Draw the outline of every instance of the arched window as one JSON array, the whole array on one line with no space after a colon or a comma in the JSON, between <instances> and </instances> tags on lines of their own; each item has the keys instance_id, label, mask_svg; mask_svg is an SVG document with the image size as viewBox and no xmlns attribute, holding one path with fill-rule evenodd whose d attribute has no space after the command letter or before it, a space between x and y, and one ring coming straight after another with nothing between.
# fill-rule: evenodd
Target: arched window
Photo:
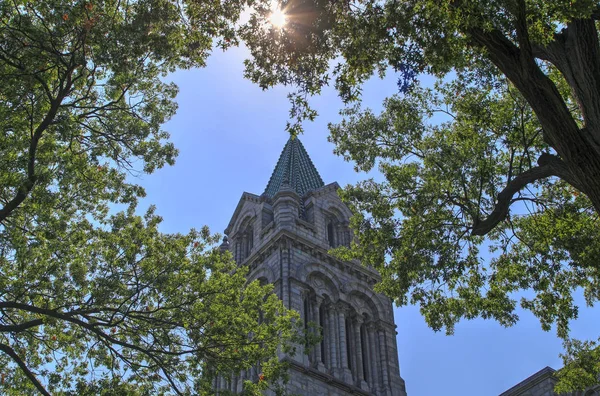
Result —
<instances>
[{"instance_id":1,"label":"arched window","mask_svg":"<svg viewBox=\"0 0 600 396\"><path fill-rule=\"evenodd\" d=\"M366 328L364 324L360 328L360 339L362 354L362 358L363 377L368 383L369 379L369 365L367 347L367 341Z\"/></svg>"},{"instance_id":2,"label":"arched window","mask_svg":"<svg viewBox=\"0 0 600 396\"><path fill-rule=\"evenodd\" d=\"M244 257L248 257L253 247L253 230L251 226L249 226L246 230L244 236L243 234L245 245L244 247L245 251Z\"/></svg>"},{"instance_id":3,"label":"arched window","mask_svg":"<svg viewBox=\"0 0 600 396\"><path fill-rule=\"evenodd\" d=\"M244 221L237 234L235 237L236 240L235 245L235 258L238 264L242 263L250 254L254 245L254 230L252 221Z\"/></svg>"},{"instance_id":4,"label":"arched window","mask_svg":"<svg viewBox=\"0 0 600 396\"><path fill-rule=\"evenodd\" d=\"M333 220L330 219L327 224L327 236L330 248L331 247L336 247L335 240L335 226Z\"/></svg>"},{"instance_id":5,"label":"arched window","mask_svg":"<svg viewBox=\"0 0 600 396\"><path fill-rule=\"evenodd\" d=\"M340 214L334 214L330 212L330 213L326 215L326 222L325 220L326 227L325 231L329 247L334 248L340 246L349 246L351 237L350 236L350 232L347 221L343 220L345 218Z\"/></svg>"},{"instance_id":6,"label":"arched window","mask_svg":"<svg viewBox=\"0 0 600 396\"><path fill-rule=\"evenodd\" d=\"M346 350L347 366L349 370L353 370L352 359L352 350L351 346L352 328L351 321L348 317L345 320L345 328Z\"/></svg>"}]
</instances>

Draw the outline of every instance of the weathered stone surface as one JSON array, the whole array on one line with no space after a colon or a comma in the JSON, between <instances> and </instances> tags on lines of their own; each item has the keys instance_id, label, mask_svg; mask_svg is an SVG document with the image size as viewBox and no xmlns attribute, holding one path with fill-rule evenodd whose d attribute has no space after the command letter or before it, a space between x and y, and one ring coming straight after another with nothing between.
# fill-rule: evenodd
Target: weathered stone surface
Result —
<instances>
[{"instance_id":1,"label":"weathered stone surface","mask_svg":"<svg viewBox=\"0 0 600 396\"><path fill-rule=\"evenodd\" d=\"M329 255L328 250L332 247L349 244L352 236L347 224L351 213L337 195L338 183L323 186L309 158L277 165L284 170L271 177L267 194L260 196L244 193L225 232L229 238L228 246L239 265L250 266L249 278L274 284L275 291L287 307L297 310L306 321L315 322L323 327L324 340L307 354L298 354L292 357L281 356L291 362L288 390L291 394L307 395L372 395L406 396L404 380L400 377L392 305L388 297L373 292L372 287L379 278L378 272L354 262L342 262ZM242 378L250 378L258 373L247 372L233 381L221 381L218 389L240 390ZM294 188L288 184L288 179L293 180ZM282 181L273 182L275 176ZM294 169L299 166L311 169ZM228 384L240 384L236 387Z\"/></svg>"},{"instance_id":2,"label":"weathered stone surface","mask_svg":"<svg viewBox=\"0 0 600 396\"><path fill-rule=\"evenodd\" d=\"M555 370L549 367L545 367L501 394L500 396L557 396L553 390L557 380L554 375ZM600 385L582 392L578 392L566 394L562 394L559 396L600 396Z\"/></svg>"}]
</instances>

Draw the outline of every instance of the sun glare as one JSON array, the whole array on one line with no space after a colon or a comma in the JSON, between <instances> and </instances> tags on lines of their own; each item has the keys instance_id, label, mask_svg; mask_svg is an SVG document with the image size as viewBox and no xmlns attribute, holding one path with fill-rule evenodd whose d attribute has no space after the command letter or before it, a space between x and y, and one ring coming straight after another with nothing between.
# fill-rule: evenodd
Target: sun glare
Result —
<instances>
[{"instance_id":1,"label":"sun glare","mask_svg":"<svg viewBox=\"0 0 600 396\"><path fill-rule=\"evenodd\" d=\"M271 24L275 27L280 29L284 27L287 21L287 17L285 13L279 7L275 5L272 9L269 19Z\"/></svg>"}]
</instances>

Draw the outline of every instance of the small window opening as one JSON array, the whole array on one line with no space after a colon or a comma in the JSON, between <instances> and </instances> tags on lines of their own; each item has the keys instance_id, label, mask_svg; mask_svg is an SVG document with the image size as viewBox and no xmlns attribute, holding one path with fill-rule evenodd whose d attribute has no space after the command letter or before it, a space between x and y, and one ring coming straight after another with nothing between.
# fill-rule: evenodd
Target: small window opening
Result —
<instances>
[{"instance_id":1,"label":"small window opening","mask_svg":"<svg viewBox=\"0 0 600 396\"><path fill-rule=\"evenodd\" d=\"M367 348L366 341L365 327L363 324L360 329L360 338L362 354L363 370L363 377L367 382L369 381L368 368Z\"/></svg>"},{"instance_id":2,"label":"small window opening","mask_svg":"<svg viewBox=\"0 0 600 396\"><path fill-rule=\"evenodd\" d=\"M327 227L327 234L328 240L330 247L335 247L335 232L334 225L332 221L329 221Z\"/></svg>"},{"instance_id":3,"label":"small window opening","mask_svg":"<svg viewBox=\"0 0 600 396\"><path fill-rule=\"evenodd\" d=\"M351 370L353 369L352 365L351 352L351 324L349 319L346 319L345 322L346 345L346 347L347 367Z\"/></svg>"}]
</instances>

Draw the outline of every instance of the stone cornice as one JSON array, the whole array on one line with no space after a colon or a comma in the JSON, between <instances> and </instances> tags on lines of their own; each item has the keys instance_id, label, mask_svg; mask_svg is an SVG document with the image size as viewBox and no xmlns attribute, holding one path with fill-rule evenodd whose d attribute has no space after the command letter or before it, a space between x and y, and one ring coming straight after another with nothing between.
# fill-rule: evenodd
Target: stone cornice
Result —
<instances>
[{"instance_id":1,"label":"stone cornice","mask_svg":"<svg viewBox=\"0 0 600 396\"><path fill-rule=\"evenodd\" d=\"M296 247L309 254L318 261L324 262L344 272L351 273L358 278L365 281L371 286L382 279L380 275L373 269L365 267L358 263L342 261L330 255L326 249L286 229L279 229L275 235L271 236L267 242L261 246L240 264L249 266L251 271L257 268L258 264L264 262L272 253L276 249L283 243L285 247L289 246Z\"/></svg>"},{"instance_id":2,"label":"stone cornice","mask_svg":"<svg viewBox=\"0 0 600 396\"><path fill-rule=\"evenodd\" d=\"M316 229L314 225L314 224L311 223L306 221L299 218L297 219L296 220L296 224L315 233L316 233Z\"/></svg>"},{"instance_id":3,"label":"stone cornice","mask_svg":"<svg viewBox=\"0 0 600 396\"><path fill-rule=\"evenodd\" d=\"M525 391L548 379L552 380L553 385L556 380L554 377L555 370L547 366L519 383L498 396L514 396L521 395Z\"/></svg>"}]
</instances>

